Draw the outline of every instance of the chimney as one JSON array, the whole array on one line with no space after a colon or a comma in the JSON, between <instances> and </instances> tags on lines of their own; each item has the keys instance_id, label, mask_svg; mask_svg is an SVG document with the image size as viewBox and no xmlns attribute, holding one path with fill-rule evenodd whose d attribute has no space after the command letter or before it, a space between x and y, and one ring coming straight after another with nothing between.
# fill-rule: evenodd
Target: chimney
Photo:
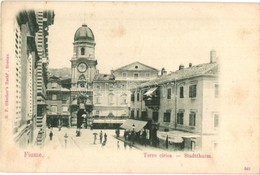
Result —
<instances>
[{"instance_id":1,"label":"chimney","mask_svg":"<svg viewBox=\"0 0 260 175\"><path fill-rule=\"evenodd\" d=\"M162 67L161 72L161 76L166 75L167 75L167 72L164 67L163 69Z\"/></svg>"},{"instance_id":2,"label":"chimney","mask_svg":"<svg viewBox=\"0 0 260 175\"><path fill-rule=\"evenodd\" d=\"M210 53L210 63L214 63L217 62L216 51L215 50L211 50Z\"/></svg>"},{"instance_id":3,"label":"chimney","mask_svg":"<svg viewBox=\"0 0 260 175\"><path fill-rule=\"evenodd\" d=\"M179 70L180 70L184 69L184 65L182 64L180 65L179 66Z\"/></svg>"},{"instance_id":4,"label":"chimney","mask_svg":"<svg viewBox=\"0 0 260 175\"><path fill-rule=\"evenodd\" d=\"M189 67L192 67L192 63L189 63Z\"/></svg>"}]
</instances>

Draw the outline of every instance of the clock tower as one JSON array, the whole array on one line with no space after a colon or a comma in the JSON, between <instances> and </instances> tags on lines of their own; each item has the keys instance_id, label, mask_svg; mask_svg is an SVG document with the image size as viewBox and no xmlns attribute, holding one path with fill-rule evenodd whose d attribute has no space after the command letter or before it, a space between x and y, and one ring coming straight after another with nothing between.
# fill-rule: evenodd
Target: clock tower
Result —
<instances>
[{"instance_id":1,"label":"clock tower","mask_svg":"<svg viewBox=\"0 0 260 175\"><path fill-rule=\"evenodd\" d=\"M76 32L75 31L73 46L73 56L71 60L71 76L72 74L71 81L72 89L79 88L79 87L83 88L84 87L86 88L92 84L96 71L97 59L96 61L95 54L95 44L96 46L94 35L92 31L87 25L83 24L80 28L78 28Z\"/></svg>"},{"instance_id":2,"label":"clock tower","mask_svg":"<svg viewBox=\"0 0 260 175\"><path fill-rule=\"evenodd\" d=\"M87 25L83 24L75 33L74 37L73 48L73 56L71 60L71 94L72 102L70 107L71 113L71 125L73 126L77 125L77 128L81 128L82 124L86 122L85 126L87 126L87 119L92 116L93 102L93 80L97 71L96 70L97 61L95 57L95 44L96 46L94 35L91 29ZM86 114L83 119L82 114Z\"/></svg>"}]
</instances>

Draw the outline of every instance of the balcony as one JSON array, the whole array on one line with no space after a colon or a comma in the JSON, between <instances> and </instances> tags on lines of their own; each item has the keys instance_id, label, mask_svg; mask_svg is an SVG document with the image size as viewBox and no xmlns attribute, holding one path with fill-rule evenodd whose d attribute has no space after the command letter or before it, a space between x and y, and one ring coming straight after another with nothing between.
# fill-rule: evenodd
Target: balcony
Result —
<instances>
[{"instance_id":1,"label":"balcony","mask_svg":"<svg viewBox=\"0 0 260 175\"><path fill-rule=\"evenodd\" d=\"M145 103L145 104L147 107L152 109L159 108L160 104L160 97L149 97L144 99Z\"/></svg>"},{"instance_id":2,"label":"balcony","mask_svg":"<svg viewBox=\"0 0 260 175\"><path fill-rule=\"evenodd\" d=\"M150 88L149 90L145 92L143 96L143 100L145 101L145 104L148 108L153 109L159 109L160 103L160 92L158 87L152 87L154 88Z\"/></svg>"}]
</instances>

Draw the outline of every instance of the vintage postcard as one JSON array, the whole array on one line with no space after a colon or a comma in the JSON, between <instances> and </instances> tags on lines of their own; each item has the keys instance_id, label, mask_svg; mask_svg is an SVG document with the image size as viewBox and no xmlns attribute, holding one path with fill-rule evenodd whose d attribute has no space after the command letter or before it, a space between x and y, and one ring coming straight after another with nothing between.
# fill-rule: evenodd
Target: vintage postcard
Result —
<instances>
[{"instance_id":1,"label":"vintage postcard","mask_svg":"<svg viewBox=\"0 0 260 175\"><path fill-rule=\"evenodd\" d=\"M151 2L10 2L6 1L1 4L2 53L1 62L1 83L0 154L0 172L65 172L110 173L259 173L259 66L260 6L256 3L195 3Z\"/></svg>"}]
</instances>

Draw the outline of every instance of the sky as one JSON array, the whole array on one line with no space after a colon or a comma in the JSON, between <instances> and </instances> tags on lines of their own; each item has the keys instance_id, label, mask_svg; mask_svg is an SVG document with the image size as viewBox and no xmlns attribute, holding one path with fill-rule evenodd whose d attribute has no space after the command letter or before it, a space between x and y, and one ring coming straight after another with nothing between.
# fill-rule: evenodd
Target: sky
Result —
<instances>
[{"instance_id":1,"label":"sky","mask_svg":"<svg viewBox=\"0 0 260 175\"><path fill-rule=\"evenodd\" d=\"M74 3L72 4L64 4L63 8L54 8L55 14L54 25L49 27L49 68L55 68L70 67L70 60L72 57L74 32L85 22L92 30L95 36L96 46L95 55L98 62L98 68L101 73L109 73L111 69L115 69L130 63L137 61L159 69L164 68L168 71L175 71L181 63L186 67L191 63L194 65L209 62L210 58L210 50L215 49L219 58L230 50L230 44L235 45L240 25L245 25L246 20L236 21L236 19L241 19L240 9L235 6L224 6L221 4L195 4L191 5L172 3L130 3ZM241 34L245 34L250 31L244 30Z\"/></svg>"}]
</instances>

